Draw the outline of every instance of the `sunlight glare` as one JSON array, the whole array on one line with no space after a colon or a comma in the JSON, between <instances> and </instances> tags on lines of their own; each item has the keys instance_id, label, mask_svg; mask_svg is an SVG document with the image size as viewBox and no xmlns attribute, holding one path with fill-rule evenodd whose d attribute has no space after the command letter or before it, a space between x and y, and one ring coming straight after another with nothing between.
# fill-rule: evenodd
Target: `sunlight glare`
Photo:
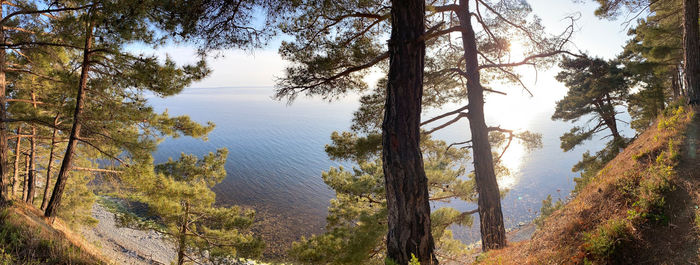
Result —
<instances>
[{"instance_id":1,"label":"sunlight glare","mask_svg":"<svg viewBox=\"0 0 700 265\"><path fill-rule=\"evenodd\" d=\"M521 61L525 56L527 52L527 48L526 46L521 40L517 39L512 39L514 40L510 40L509 49L510 52L509 57L510 61L513 62Z\"/></svg>"}]
</instances>

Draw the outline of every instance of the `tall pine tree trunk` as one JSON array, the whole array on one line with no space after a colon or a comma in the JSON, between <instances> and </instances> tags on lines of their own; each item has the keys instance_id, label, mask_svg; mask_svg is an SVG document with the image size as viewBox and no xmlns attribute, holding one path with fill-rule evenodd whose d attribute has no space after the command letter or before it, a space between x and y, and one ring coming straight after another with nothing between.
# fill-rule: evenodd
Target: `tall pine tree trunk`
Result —
<instances>
[{"instance_id":1,"label":"tall pine tree trunk","mask_svg":"<svg viewBox=\"0 0 700 265\"><path fill-rule=\"evenodd\" d=\"M32 126L32 135L30 139L30 146L29 161L27 176L27 194L26 203L33 204L35 194L36 178L35 158L36 150L36 139L37 135L35 126Z\"/></svg>"},{"instance_id":2,"label":"tall pine tree trunk","mask_svg":"<svg viewBox=\"0 0 700 265\"><path fill-rule=\"evenodd\" d=\"M51 198L46 208L44 215L47 217L53 217L56 213L61 201L66 184L67 178L72 166L74 152L79 138L81 127L81 121L90 66L90 61L93 33L93 22L88 20L87 25L85 43L83 53L83 59L80 80L79 82L74 113L73 122L67 146L60 169L57 176L56 183L53 190Z\"/></svg>"},{"instance_id":3,"label":"tall pine tree trunk","mask_svg":"<svg viewBox=\"0 0 700 265\"><path fill-rule=\"evenodd\" d=\"M476 36L471 23L471 17L469 11L469 0L460 0L458 16L462 28L461 32L466 66L468 109L468 117L470 126L476 184L478 191L478 206L480 221L482 249L486 250L503 248L506 244L506 237L500 198L500 193L494 169L493 157L488 137L489 130L485 122L484 111L484 90L480 82L480 77L477 54Z\"/></svg>"},{"instance_id":4,"label":"tall pine tree trunk","mask_svg":"<svg viewBox=\"0 0 700 265\"><path fill-rule=\"evenodd\" d=\"M683 0L684 18L684 24L683 28L684 32L684 46L685 80L687 88L689 103L694 104L700 104L700 35L699 12L700 12L698 0Z\"/></svg>"},{"instance_id":5,"label":"tall pine tree trunk","mask_svg":"<svg viewBox=\"0 0 700 265\"><path fill-rule=\"evenodd\" d=\"M0 48L0 200L9 200L8 191L9 185L7 175L7 136L6 131L7 127L6 122L7 115L6 102L6 77L5 73L6 57L6 52L5 48ZM4 27L0 24L0 44L4 45L6 41L5 36ZM5 0L0 0L0 21L3 17L3 8Z\"/></svg>"},{"instance_id":6,"label":"tall pine tree trunk","mask_svg":"<svg viewBox=\"0 0 700 265\"><path fill-rule=\"evenodd\" d=\"M42 211L46 209L49 199L49 189L51 182L51 178L53 165L54 155L54 150L56 146L57 130L59 116L58 113L55 117L53 125L54 125L50 148L49 157L46 170L46 180L43 197L41 207Z\"/></svg>"},{"instance_id":7,"label":"tall pine tree trunk","mask_svg":"<svg viewBox=\"0 0 700 265\"><path fill-rule=\"evenodd\" d=\"M16 130L17 138L16 140L15 151L14 172L12 184L12 196L15 197L16 193L19 189L19 165L20 159L21 145L21 141L22 137L20 136L22 132L21 127L21 123Z\"/></svg>"},{"instance_id":8,"label":"tall pine tree trunk","mask_svg":"<svg viewBox=\"0 0 700 265\"><path fill-rule=\"evenodd\" d=\"M420 126L425 46L424 41L420 40L425 31L424 20L425 5L423 0L392 0L392 29L389 44L390 61L384 118L382 126L382 152L383 170L385 178L388 214L387 254L389 258L402 265L408 264L413 253L423 265L437 264L434 252L434 243L431 232L429 197L420 146Z\"/></svg>"}]
</instances>

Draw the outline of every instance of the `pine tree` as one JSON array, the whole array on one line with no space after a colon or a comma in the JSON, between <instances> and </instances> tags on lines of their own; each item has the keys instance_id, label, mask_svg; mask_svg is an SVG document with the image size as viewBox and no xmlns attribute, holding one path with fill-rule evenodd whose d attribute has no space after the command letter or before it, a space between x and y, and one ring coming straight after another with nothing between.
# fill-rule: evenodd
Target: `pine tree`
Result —
<instances>
[{"instance_id":1,"label":"pine tree","mask_svg":"<svg viewBox=\"0 0 700 265\"><path fill-rule=\"evenodd\" d=\"M380 94L370 94L361 98L362 106L355 113L351 132L333 133L331 136L332 144L326 146L326 152L332 159L352 162L357 165L351 169L333 168L322 174L324 182L336 192L336 198L331 201L325 233L295 243L290 251L290 255L298 262L310 264L382 264L385 258L385 248L384 237L387 231L386 216L387 212L383 176L379 157L381 153L381 140L380 129L384 99ZM469 150L460 143L448 144L442 141L432 140L427 132L422 131L421 147L431 202L448 202L456 200L475 203L478 199L473 173L466 172L464 166L470 159L468 155ZM458 240L454 239L449 227L453 225L471 226L476 210L459 211L451 207L443 207L431 212L431 231L435 238L435 243L441 257L459 258L466 246ZM491 132L489 138L494 149L493 157L498 161L509 144L513 141L518 141L529 149L538 148L541 144L540 136L525 132L515 133L505 130ZM495 168L497 176L505 176L509 174L508 169L496 162Z\"/></svg>"},{"instance_id":2,"label":"pine tree","mask_svg":"<svg viewBox=\"0 0 700 265\"><path fill-rule=\"evenodd\" d=\"M555 78L566 85L569 89L564 99L558 101L552 119L574 122L586 117L593 125L586 124L587 127L575 126L568 132L561 136L561 148L565 151L569 151L595 135L604 131L609 131L609 134L603 137L612 137L604 149L598 152L595 156L591 156L589 152L583 153L583 159L573 167L573 171L584 171L581 178L576 182L585 182L626 146L629 140L621 135L617 125L618 121L616 108L623 106L628 94L629 85L626 79L625 72L618 61L607 61L597 58L579 57L581 58L565 58L559 66L563 69ZM579 185L577 190L584 185Z\"/></svg>"},{"instance_id":3,"label":"pine tree","mask_svg":"<svg viewBox=\"0 0 700 265\"><path fill-rule=\"evenodd\" d=\"M194 80L202 78L208 72L203 64L178 68L170 59L161 65L155 57L137 56L123 52L124 43L139 41L147 43L157 43L153 31L149 26L147 9L142 4L126 1L114 3L96 1L85 3L91 8L83 12L77 12L73 15L61 17L55 23L56 27L66 33L73 33L77 38L72 40L83 45L73 44L82 49L81 69L68 143L56 180L54 190L46 208L45 216L53 216L60 203L68 174L72 169L73 158L78 141L85 143L82 139L94 136L105 138L107 143L116 143L131 154L136 163L149 162L150 152L154 147L153 139L140 140L138 129L134 128L124 132L112 134L104 132L108 125L104 121L114 121L114 117L91 120L95 122L101 122L101 129L86 126L86 132L81 131L86 121L86 107L104 108L100 111L91 113L116 114L103 109L111 105L119 106L126 104L144 105L145 101L140 95L142 91L149 90L161 96L169 96L177 93ZM134 117L119 119L130 125L145 122L151 124L151 128L158 129L162 132L173 131L182 131L189 134L187 126L173 129L163 126L162 121L165 117L156 117L147 109L143 113L147 118L135 121ZM92 105L90 97L99 97L101 92L106 94L107 101L99 105ZM103 151L113 159L122 162L113 151ZM195 136L212 128L194 130ZM96 144L86 143L97 150L104 150ZM132 127L121 123L121 128L110 128L116 130ZM130 88L136 93L123 93L125 88ZM93 91L93 95L86 95L87 86ZM145 134L152 134L150 130L143 130ZM140 146L133 146L137 143L146 145ZM97 73L92 79L91 72ZM129 140L124 137L137 137ZM82 27L73 27L77 24Z\"/></svg>"},{"instance_id":4,"label":"pine tree","mask_svg":"<svg viewBox=\"0 0 700 265\"><path fill-rule=\"evenodd\" d=\"M433 2L426 9L426 32L420 40L425 41L430 58L426 58L424 86L425 107L438 107L448 102L463 102L467 99L468 105L421 122L421 126L426 127L448 117L452 119L427 131L431 133L451 125L463 118L470 120L472 149L477 166L476 174L480 187L482 240L485 250L505 246L505 230L500 209L500 195L495 176L494 161L488 141L488 134L499 128L486 125L483 118L483 93L504 93L485 86L492 80L503 80L523 85L519 75L513 72L514 67L533 64L545 66L553 60L552 56L567 52L564 48L571 33L570 28L560 36L549 36L543 33L542 27L537 20L528 21L529 7L525 2L501 2L477 1L461 1L458 5L448 1ZM300 95L319 96L331 100L350 92L364 92L367 86L361 78L372 69L386 69L385 61L389 56L382 38L389 34L389 5L386 1L329 3L321 1L305 1L300 4L298 16L285 20L281 27L283 31L294 36L294 41L283 42L279 53L292 64L287 68L285 77L278 80L277 98L291 100ZM522 61L513 62L509 58L509 41L520 37L528 46L529 50ZM476 19L484 31L468 33L472 18ZM463 44L455 45L452 33L462 34ZM460 19L460 14L471 14ZM368 102L374 99L365 97Z\"/></svg>"},{"instance_id":5,"label":"pine tree","mask_svg":"<svg viewBox=\"0 0 700 265\"><path fill-rule=\"evenodd\" d=\"M674 28L675 34L666 37L667 39L676 40L681 40L683 67L682 75L688 94L687 96L690 103L695 104L700 100L700 81L698 77L700 73L700 23L698 18L699 8L698 0L682 0L654 1L646 0L642 1L624 0L596 0L600 5L595 14L601 17L613 19L625 11L639 16L649 10L650 17L662 18L659 20L665 20L679 18L681 22L676 24L665 23L661 23L662 27Z\"/></svg>"},{"instance_id":6,"label":"pine tree","mask_svg":"<svg viewBox=\"0 0 700 265\"><path fill-rule=\"evenodd\" d=\"M236 207L227 208L215 205L215 193L210 189L222 181L227 174L224 167L228 151L220 148L216 153L210 153L199 159L195 156L182 154L178 160L170 160L155 167L155 176L145 181L135 178L132 186L138 193L133 197L146 204L149 210L165 228L161 231L175 244L177 251L177 265L206 262L214 264L229 264L241 258L259 257L265 244L258 237L254 237L248 230L254 220L254 212Z\"/></svg>"}]
</instances>

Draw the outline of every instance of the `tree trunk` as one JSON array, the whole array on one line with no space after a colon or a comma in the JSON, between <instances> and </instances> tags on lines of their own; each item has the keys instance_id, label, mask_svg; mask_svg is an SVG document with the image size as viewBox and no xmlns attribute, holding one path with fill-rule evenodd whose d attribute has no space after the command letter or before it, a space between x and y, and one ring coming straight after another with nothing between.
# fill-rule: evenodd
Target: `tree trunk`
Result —
<instances>
[{"instance_id":1,"label":"tree trunk","mask_svg":"<svg viewBox=\"0 0 700 265\"><path fill-rule=\"evenodd\" d=\"M671 84L672 88L673 98L675 100L679 99L681 95L681 90L680 81L678 77L678 71L676 67L674 65L671 76L672 78Z\"/></svg>"},{"instance_id":2,"label":"tree trunk","mask_svg":"<svg viewBox=\"0 0 700 265\"><path fill-rule=\"evenodd\" d=\"M684 33L684 46L685 80L688 93L688 99L690 104L700 104L700 35L699 12L700 12L698 0L683 0L684 18L684 23L683 27Z\"/></svg>"},{"instance_id":3,"label":"tree trunk","mask_svg":"<svg viewBox=\"0 0 700 265\"><path fill-rule=\"evenodd\" d=\"M46 209L49 199L49 189L51 182L52 169L53 165L54 155L54 150L56 145L57 129L59 116L58 113L55 117L54 122L53 134L52 134L49 158L47 165L46 174L46 182L42 202L41 207L42 211Z\"/></svg>"},{"instance_id":4,"label":"tree trunk","mask_svg":"<svg viewBox=\"0 0 700 265\"><path fill-rule=\"evenodd\" d=\"M6 78L5 73L6 55L6 51L4 48L0 48L0 200L9 200L8 191L9 185L7 177L7 137L6 133L7 127L5 121L7 117L6 100ZM4 29L2 25L0 25L0 44L4 45L6 41ZM0 21L3 17L3 8L4 0L0 0Z\"/></svg>"},{"instance_id":5,"label":"tree trunk","mask_svg":"<svg viewBox=\"0 0 700 265\"><path fill-rule=\"evenodd\" d=\"M35 158L36 148L36 127L32 125L32 136L30 139L30 145L29 162L27 176L27 194L26 203L33 204L35 194L36 178Z\"/></svg>"},{"instance_id":6,"label":"tree trunk","mask_svg":"<svg viewBox=\"0 0 700 265\"><path fill-rule=\"evenodd\" d=\"M29 164L30 170L28 174L28 194L26 202L33 205L35 195L36 185L36 138L38 137L37 133L36 126L32 125L31 127L32 131L32 136L30 139L30 159ZM32 88L31 93L31 97L33 104L33 108L35 109L37 108L36 99L36 94L34 88Z\"/></svg>"},{"instance_id":7,"label":"tree trunk","mask_svg":"<svg viewBox=\"0 0 700 265\"><path fill-rule=\"evenodd\" d=\"M186 247L186 239L187 227L189 211L189 203L185 203L185 210L184 214L180 231L180 233L178 245L178 257L177 264L180 265L184 264L184 254Z\"/></svg>"},{"instance_id":8,"label":"tree trunk","mask_svg":"<svg viewBox=\"0 0 700 265\"><path fill-rule=\"evenodd\" d=\"M480 82L480 75L478 66L477 49L475 33L472 26L468 0L460 0L458 16L462 28L461 32L466 65L468 108L468 117L470 126L476 184L479 193L478 200L482 245L482 250L498 249L506 246L506 237L500 198L500 193L494 169L493 157L488 137L489 132L484 117L484 90Z\"/></svg>"},{"instance_id":9,"label":"tree trunk","mask_svg":"<svg viewBox=\"0 0 700 265\"><path fill-rule=\"evenodd\" d=\"M12 187L12 196L15 197L16 193L19 189L19 165L20 159L21 145L21 141L22 137L19 136L22 132L21 127L21 125L18 125L18 127L16 131L17 135L18 135L16 142L15 151L14 172Z\"/></svg>"},{"instance_id":10,"label":"tree trunk","mask_svg":"<svg viewBox=\"0 0 700 265\"><path fill-rule=\"evenodd\" d=\"M431 232L429 197L420 146L420 125L425 45L420 39L425 32L424 19L425 6L423 0L392 0L392 29L389 44L390 61L384 118L382 126L382 158L387 200L388 216L387 257L399 264L408 264L413 253L423 265L438 264L434 252L434 243Z\"/></svg>"},{"instance_id":11,"label":"tree trunk","mask_svg":"<svg viewBox=\"0 0 700 265\"><path fill-rule=\"evenodd\" d=\"M51 217L55 216L57 209L60 205L67 178L72 166L74 152L79 138L81 127L81 121L85 94L88 80L88 76L90 65L90 58L92 45L93 31L93 21L88 21L86 33L85 44L83 52L83 59L80 79L77 93L75 110L74 112L73 123L64 157L58 174L51 198L46 208L44 215L47 217Z\"/></svg>"},{"instance_id":12,"label":"tree trunk","mask_svg":"<svg viewBox=\"0 0 700 265\"><path fill-rule=\"evenodd\" d=\"M613 104L609 94L605 94L605 101L598 99L596 105L598 109L599 114L605 124L609 129L613 138L616 143L622 143L624 142L620 134L617 126L617 122L615 108Z\"/></svg>"},{"instance_id":13,"label":"tree trunk","mask_svg":"<svg viewBox=\"0 0 700 265\"><path fill-rule=\"evenodd\" d=\"M36 186L36 141L35 137L37 136L36 131L36 127L32 125L32 136L30 139L29 167L27 178L27 194L26 203L33 204L35 194Z\"/></svg>"},{"instance_id":14,"label":"tree trunk","mask_svg":"<svg viewBox=\"0 0 700 265\"><path fill-rule=\"evenodd\" d=\"M26 201L28 197L28 182L29 176L28 178L29 172L29 156L27 155L25 155L25 172L23 182L23 192L22 201Z\"/></svg>"}]
</instances>

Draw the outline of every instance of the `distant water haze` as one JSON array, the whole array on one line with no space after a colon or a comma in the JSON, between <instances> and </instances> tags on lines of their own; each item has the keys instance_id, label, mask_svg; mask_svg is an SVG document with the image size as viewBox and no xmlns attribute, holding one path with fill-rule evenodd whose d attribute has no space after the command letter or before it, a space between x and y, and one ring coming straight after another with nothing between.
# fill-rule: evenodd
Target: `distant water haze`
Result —
<instances>
[{"instance_id":1,"label":"distant water haze","mask_svg":"<svg viewBox=\"0 0 700 265\"><path fill-rule=\"evenodd\" d=\"M256 229L266 238L270 246L278 249L272 256L284 254L279 251L302 236L322 232L330 199L335 195L321 180L321 172L337 166L352 167L350 163L329 160L323 147L330 142L330 134L334 131L349 130L353 113L358 107L357 96L351 96L329 103L321 99L299 98L291 105L271 99L272 87L243 88L229 87L225 88L188 88L182 94L166 99L154 97L148 99L158 111L168 110L171 115L189 115L198 122L213 121L216 125L207 142L186 137L166 140L160 144L155 155L157 163L166 161L168 157L177 157L181 152L202 155L223 147L228 148L229 154L226 166L228 174L225 180L214 188L217 195L217 202L223 205L240 205L256 209L261 222ZM564 86L554 83L533 92L534 97L530 97L520 89L510 88L508 96L492 95L486 98L487 125L517 130L528 130L543 134L543 148L528 152L517 142L513 143L503 158L512 174L499 180L499 185L509 191L502 202L507 228L515 228L519 223L531 221L538 213L543 199L551 194L554 199L566 197L574 186L573 178L578 175L570 170L586 149L598 151L605 141L596 138L569 152L563 152L559 147L559 136L570 129L571 124L551 121L555 101L565 94ZM435 133L434 137L449 142L459 142L469 139L468 124L466 120ZM455 235L466 243L472 243L480 239L477 220L472 227L453 227ZM433 203L433 207L449 205L463 211L476 209L476 205L455 200L448 203ZM428 118L461 105L455 104L440 110L426 110L423 115Z\"/></svg>"}]
</instances>

